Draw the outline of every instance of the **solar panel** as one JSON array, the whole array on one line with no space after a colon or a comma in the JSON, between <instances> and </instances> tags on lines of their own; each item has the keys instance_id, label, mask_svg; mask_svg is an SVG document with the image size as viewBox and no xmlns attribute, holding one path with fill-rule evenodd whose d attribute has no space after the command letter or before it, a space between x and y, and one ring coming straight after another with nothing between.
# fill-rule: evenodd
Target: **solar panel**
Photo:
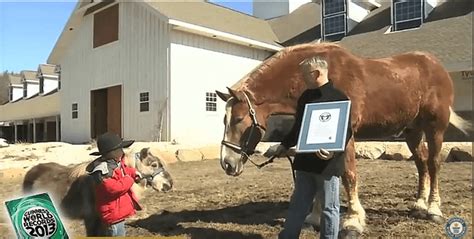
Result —
<instances>
[{"instance_id":1,"label":"solar panel","mask_svg":"<svg viewBox=\"0 0 474 239\"><path fill-rule=\"evenodd\" d=\"M396 22L417 19L422 17L422 0L406 0L408 1L400 2L395 2L395 20Z\"/></svg>"},{"instance_id":2,"label":"solar panel","mask_svg":"<svg viewBox=\"0 0 474 239\"><path fill-rule=\"evenodd\" d=\"M423 14L423 0L394 0L393 4L394 10L393 12L394 16L394 23L395 31L418 27L422 24Z\"/></svg>"},{"instance_id":3,"label":"solar panel","mask_svg":"<svg viewBox=\"0 0 474 239\"><path fill-rule=\"evenodd\" d=\"M323 4L324 4L324 16L325 16L338 13L345 12L345 8L346 0L325 0Z\"/></svg>"},{"instance_id":4,"label":"solar panel","mask_svg":"<svg viewBox=\"0 0 474 239\"><path fill-rule=\"evenodd\" d=\"M335 15L330 17L326 17L323 19L324 29L324 34L325 36L333 34L341 33L345 33L346 23L346 14L338 14L340 15Z\"/></svg>"}]
</instances>

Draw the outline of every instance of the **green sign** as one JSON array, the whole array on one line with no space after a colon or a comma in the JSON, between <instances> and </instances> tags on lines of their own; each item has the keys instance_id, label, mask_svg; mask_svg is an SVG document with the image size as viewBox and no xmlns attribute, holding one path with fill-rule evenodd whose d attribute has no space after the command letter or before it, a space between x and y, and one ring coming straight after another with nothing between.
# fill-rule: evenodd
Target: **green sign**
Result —
<instances>
[{"instance_id":1,"label":"green sign","mask_svg":"<svg viewBox=\"0 0 474 239\"><path fill-rule=\"evenodd\" d=\"M47 193L42 193L8 201L5 202L10 218L18 238L22 239L35 238L67 239L69 238L66 232L63 224L55 208L51 199Z\"/></svg>"}]
</instances>

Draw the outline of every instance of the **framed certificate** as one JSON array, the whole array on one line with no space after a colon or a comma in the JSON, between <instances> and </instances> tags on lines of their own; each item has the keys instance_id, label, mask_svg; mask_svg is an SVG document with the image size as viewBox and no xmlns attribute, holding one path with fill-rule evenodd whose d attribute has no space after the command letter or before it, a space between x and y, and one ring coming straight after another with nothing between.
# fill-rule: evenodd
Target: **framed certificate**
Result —
<instances>
[{"instance_id":1,"label":"framed certificate","mask_svg":"<svg viewBox=\"0 0 474 239\"><path fill-rule=\"evenodd\" d=\"M348 122L349 120L351 102L347 100L345 101L324 102L318 103L312 103L306 104L302 120L302 122L296 147L296 152L315 152L321 148L330 151L344 151L346 142Z\"/></svg>"}]
</instances>

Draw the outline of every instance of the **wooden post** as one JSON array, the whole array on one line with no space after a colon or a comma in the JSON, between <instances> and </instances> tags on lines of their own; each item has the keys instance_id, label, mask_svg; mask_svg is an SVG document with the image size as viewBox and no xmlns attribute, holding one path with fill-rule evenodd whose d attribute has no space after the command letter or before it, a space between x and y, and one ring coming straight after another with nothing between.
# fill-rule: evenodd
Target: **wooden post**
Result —
<instances>
[{"instance_id":1,"label":"wooden post","mask_svg":"<svg viewBox=\"0 0 474 239\"><path fill-rule=\"evenodd\" d=\"M18 136L17 125L16 121L13 122L14 128L14 143L17 143L18 139Z\"/></svg>"},{"instance_id":2,"label":"wooden post","mask_svg":"<svg viewBox=\"0 0 474 239\"><path fill-rule=\"evenodd\" d=\"M56 125L55 123L56 129L56 141L59 142L60 140L60 125L59 127L60 121L60 116L58 115L54 118L56 118Z\"/></svg>"},{"instance_id":3,"label":"wooden post","mask_svg":"<svg viewBox=\"0 0 474 239\"><path fill-rule=\"evenodd\" d=\"M43 120L43 134L42 141L44 142L48 141L47 132L47 122L48 122L46 118L44 119Z\"/></svg>"},{"instance_id":4,"label":"wooden post","mask_svg":"<svg viewBox=\"0 0 474 239\"><path fill-rule=\"evenodd\" d=\"M36 120L34 117L32 121L33 123L33 143L36 143Z\"/></svg>"}]
</instances>

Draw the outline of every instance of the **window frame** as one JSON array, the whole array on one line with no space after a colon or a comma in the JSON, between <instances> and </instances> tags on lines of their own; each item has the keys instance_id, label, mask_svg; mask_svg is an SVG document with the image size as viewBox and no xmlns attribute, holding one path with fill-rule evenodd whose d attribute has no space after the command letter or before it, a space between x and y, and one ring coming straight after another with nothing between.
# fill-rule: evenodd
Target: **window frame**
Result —
<instances>
[{"instance_id":1,"label":"window frame","mask_svg":"<svg viewBox=\"0 0 474 239\"><path fill-rule=\"evenodd\" d=\"M71 111L72 114L71 115L72 119L78 119L78 112L79 112L78 108L78 104L79 103L75 102L73 104L72 102Z\"/></svg>"},{"instance_id":2,"label":"window frame","mask_svg":"<svg viewBox=\"0 0 474 239\"><path fill-rule=\"evenodd\" d=\"M149 104L150 100L150 96L149 91L139 92L139 112L141 113L145 112L149 112L150 110ZM143 106L144 108L141 107Z\"/></svg>"},{"instance_id":3,"label":"window frame","mask_svg":"<svg viewBox=\"0 0 474 239\"><path fill-rule=\"evenodd\" d=\"M209 113L217 112L217 94L214 92L207 92L206 90L205 95L205 110L208 114Z\"/></svg>"}]
</instances>

